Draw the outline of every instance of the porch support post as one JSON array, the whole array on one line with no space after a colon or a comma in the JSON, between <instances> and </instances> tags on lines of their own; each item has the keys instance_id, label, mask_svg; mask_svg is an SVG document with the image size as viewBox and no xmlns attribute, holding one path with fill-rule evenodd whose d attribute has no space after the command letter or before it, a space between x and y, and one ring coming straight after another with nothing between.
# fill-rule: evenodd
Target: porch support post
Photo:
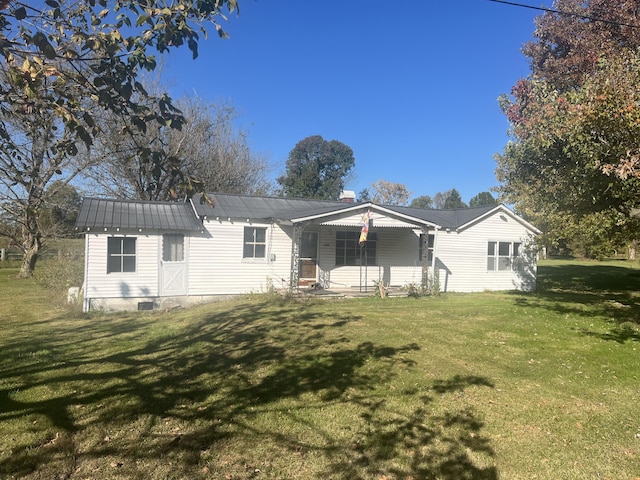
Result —
<instances>
[{"instance_id":1,"label":"porch support post","mask_svg":"<svg viewBox=\"0 0 640 480\"><path fill-rule=\"evenodd\" d=\"M438 253L438 242L440 230L440 227L436 227L434 230L433 255L432 256L432 272L433 294L437 296L440 292L440 281L439 276L440 272L436 268L436 261Z\"/></svg>"},{"instance_id":2,"label":"porch support post","mask_svg":"<svg viewBox=\"0 0 640 480\"><path fill-rule=\"evenodd\" d=\"M291 260L290 283L290 290L297 289L299 285L300 251L302 235L305 225L302 223L297 223L293 225L292 251Z\"/></svg>"},{"instance_id":3,"label":"porch support post","mask_svg":"<svg viewBox=\"0 0 640 480\"><path fill-rule=\"evenodd\" d=\"M428 270L429 266L428 253L428 239L429 229L425 225L422 229L422 233L421 238L422 243L421 247L422 255L421 263L422 271L421 287L425 290L428 286Z\"/></svg>"},{"instance_id":4,"label":"porch support post","mask_svg":"<svg viewBox=\"0 0 640 480\"><path fill-rule=\"evenodd\" d=\"M436 227L434 231L434 240L433 249L432 262L432 266L431 264L433 271L435 277L436 274L436 262L438 247L438 241L440 229L440 227Z\"/></svg>"}]
</instances>

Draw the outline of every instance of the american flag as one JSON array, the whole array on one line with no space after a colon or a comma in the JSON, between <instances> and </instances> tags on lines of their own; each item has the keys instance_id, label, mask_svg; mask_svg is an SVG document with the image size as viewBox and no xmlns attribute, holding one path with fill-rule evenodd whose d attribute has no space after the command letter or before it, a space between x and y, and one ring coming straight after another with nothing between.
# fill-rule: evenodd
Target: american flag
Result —
<instances>
[{"instance_id":1,"label":"american flag","mask_svg":"<svg viewBox=\"0 0 640 480\"><path fill-rule=\"evenodd\" d=\"M370 211L368 211L363 215L362 222L362 226L361 233L359 239L359 245L366 244L369 227L370 220L371 216Z\"/></svg>"}]
</instances>

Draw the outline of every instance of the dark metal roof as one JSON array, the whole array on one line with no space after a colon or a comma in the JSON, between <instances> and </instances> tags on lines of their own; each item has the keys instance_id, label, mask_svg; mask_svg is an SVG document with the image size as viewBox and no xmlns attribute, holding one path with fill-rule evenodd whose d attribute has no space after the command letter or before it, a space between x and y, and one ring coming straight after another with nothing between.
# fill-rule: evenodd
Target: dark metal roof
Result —
<instances>
[{"instance_id":1,"label":"dark metal roof","mask_svg":"<svg viewBox=\"0 0 640 480\"><path fill-rule=\"evenodd\" d=\"M302 199L275 197L240 195L234 194L207 193L212 202L213 206L205 202L201 202L201 195L196 195L193 199L193 204L199 216L240 219L263 220L275 219L286 220L334 212L356 205L339 201L332 201L312 199Z\"/></svg>"},{"instance_id":2,"label":"dark metal roof","mask_svg":"<svg viewBox=\"0 0 640 480\"><path fill-rule=\"evenodd\" d=\"M140 201L118 200L94 198L84 198L76 222L76 226L85 229L111 229L115 228L126 229L160 230L167 231L202 231L202 223L197 217L190 203Z\"/></svg>"},{"instance_id":3,"label":"dark metal roof","mask_svg":"<svg viewBox=\"0 0 640 480\"><path fill-rule=\"evenodd\" d=\"M367 203L347 203L339 201L335 201L273 197L211 193L207 196L212 200L213 206L201 201L201 195L196 195L192 200L199 216L226 218L260 220L276 219L285 220L297 219L333 213ZM386 209L446 228L454 229L466 224L496 208L498 204L484 207L444 210L426 209L383 205Z\"/></svg>"},{"instance_id":4,"label":"dark metal roof","mask_svg":"<svg viewBox=\"0 0 640 480\"><path fill-rule=\"evenodd\" d=\"M336 213L346 209L351 209L368 203L349 203L335 201L212 193L207 195L213 203L201 202L201 195L193 196L193 206L189 203L118 200L93 198L84 198L76 223L77 227L88 229L130 229L196 231L202 230L201 218L205 217L222 219L277 220L283 221L313 217ZM381 206L385 209L445 228L455 229L468 224L497 208L498 204L484 207L447 210L424 209L398 206Z\"/></svg>"},{"instance_id":5,"label":"dark metal roof","mask_svg":"<svg viewBox=\"0 0 640 480\"><path fill-rule=\"evenodd\" d=\"M480 207L443 210L414 208L409 207L391 206L385 207L391 210L424 220L444 228L456 229L484 215L499 206L497 205L491 205Z\"/></svg>"}]
</instances>

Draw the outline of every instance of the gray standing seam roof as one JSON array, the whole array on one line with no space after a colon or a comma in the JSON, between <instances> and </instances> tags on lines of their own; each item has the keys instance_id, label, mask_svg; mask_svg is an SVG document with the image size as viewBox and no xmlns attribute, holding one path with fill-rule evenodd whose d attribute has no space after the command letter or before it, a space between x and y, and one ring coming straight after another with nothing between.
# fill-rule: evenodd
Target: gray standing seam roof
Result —
<instances>
[{"instance_id":1,"label":"gray standing seam roof","mask_svg":"<svg viewBox=\"0 0 640 480\"><path fill-rule=\"evenodd\" d=\"M482 216L499 206L499 204L473 208L465 208L445 210L427 209L393 206L385 207L394 211L436 224L443 228L456 229Z\"/></svg>"},{"instance_id":2,"label":"gray standing seam roof","mask_svg":"<svg viewBox=\"0 0 640 480\"><path fill-rule=\"evenodd\" d=\"M336 212L342 209L354 207L364 203L348 203L337 201L252 196L244 195L207 193L213 202L213 206L200 201L200 196L196 195L192 201L199 216L240 219L279 219L286 220ZM499 206L493 205L475 208L445 210L427 209L382 205L386 209L447 228L454 229L466 224Z\"/></svg>"},{"instance_id":3,"label":"gray standing seam roof","mask_svg":"<svg viewBox=\"0 0 640 480\"><path fill-rule=\"evenodd\" d=\"M188 203L116 200L84 197L76 223L77 227L88 229L110 229L114 228L189 231L200 231L203 227L200 218L240 219L259 220L288 220L338 212L345 209L356 207L365 203L349 203L335 201L211 193L207 194L214 204L202 202L200 194L193 197L193 206ZM449 210L439 210L383 205L386 209L446 228L454 229L459 228L495 209L499 205Z\"/></svg>"},{"instance_id":4,"label":"gray standing seam roof","mask_svg":"<svg viewBox=\"0 0 640 480\"><path fill-rule=\"evenodd\" d=\"M84 198L76 221L76 227L87 229L111 229L115 228L172 231L202 231L202 223L196 216L190 203L166 202L152 202L89 198Z\"/></svg>"},{"instance_id":5,"label":"gray standing seam roof","mask_svg":"<svg viewBox=\"0 0 640 480\"><path fill-rule=\"evenodd\" d=\"M303 199L229 194L209 193L208 197L213 201L213 206L201 201L200 195L196 195L193 199L195 209L199 216L211 218L224 218L260 220L267 220L274 219L285 220L326 213L335 212L341 209L352 207L357 204L338 201L311 199Z\"/></svg>"}]
</instances>

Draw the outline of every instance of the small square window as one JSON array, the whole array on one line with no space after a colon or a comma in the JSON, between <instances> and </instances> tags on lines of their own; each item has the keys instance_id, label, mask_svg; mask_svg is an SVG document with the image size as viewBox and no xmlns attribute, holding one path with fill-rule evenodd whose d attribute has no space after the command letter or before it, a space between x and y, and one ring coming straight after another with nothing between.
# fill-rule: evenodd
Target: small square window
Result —
<instances>
[{"instance_id":1,"label":"small square window","mask_svg":"<svg viewBox=\"0 0 640 480\"><path fill-rule=\"evenodd\" d=\"M243 258L266 258L266 227L244 227L244 234Z\"/></svg>"},{"instance_id":2,"label":"small square window","mask_svg":"<svg viewBox=\"0 0 640 480\"><path fill-rule=\"evenodd\" d=\"M128 273L136 271L136 238L130 237L109 237L107 244L107 273Z\"/></svg>"}]
</instances>

